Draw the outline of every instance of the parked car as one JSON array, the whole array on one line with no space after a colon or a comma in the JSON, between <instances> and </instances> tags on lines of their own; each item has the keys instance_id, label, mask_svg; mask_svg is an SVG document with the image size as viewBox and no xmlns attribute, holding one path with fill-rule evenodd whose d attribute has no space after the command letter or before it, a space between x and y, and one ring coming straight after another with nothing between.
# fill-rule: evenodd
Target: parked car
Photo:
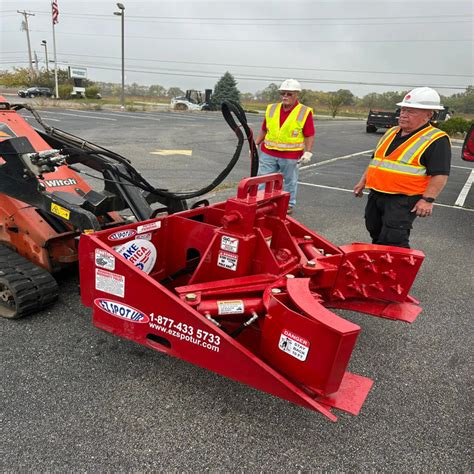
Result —
<instances>
[{"instance_id":1,"label":"parked car","mask_svg":"<svg viewBox=\"0 0 474 474\"><path fill-rule=\"evenodd\" d=\"M46 87L32 87L25 89L20 89L17 94L21 97L28 97L32 98L40 96L50 97L53 95L51 89Z\"/></svg>"},{"instance_id":2,"label":"parked car","mask_svg":"<svg viewBox=\"0 0 474 474\"><path fill-rule=\"evenodd\" d=\"M474 125L471 125L470 129L467 134L464 141L462 149L462 153L461 156L463 160L468 161L474 161Z\"/></svg>"}]
</instances>

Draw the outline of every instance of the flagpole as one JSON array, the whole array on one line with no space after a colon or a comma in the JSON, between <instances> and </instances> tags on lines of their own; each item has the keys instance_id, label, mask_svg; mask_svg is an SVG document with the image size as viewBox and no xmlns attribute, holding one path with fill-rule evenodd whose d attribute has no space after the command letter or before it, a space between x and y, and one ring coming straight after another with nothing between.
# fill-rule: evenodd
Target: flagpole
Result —
<instances>
[{"instance_id":1,"label":"flagpole","mask_svg":"<svg viewBox=\"0 0 474 474\"><path fill-rule=\"evenodd\" d=\"M53 41L54 61L54 68L55 88L55 95L56 99L59 99L58 89L58 85L57 64L56 46L55 29L55 25L53 11L53 2L51 3L52 13L52 25Z\"/></svg>"}]
</instances>

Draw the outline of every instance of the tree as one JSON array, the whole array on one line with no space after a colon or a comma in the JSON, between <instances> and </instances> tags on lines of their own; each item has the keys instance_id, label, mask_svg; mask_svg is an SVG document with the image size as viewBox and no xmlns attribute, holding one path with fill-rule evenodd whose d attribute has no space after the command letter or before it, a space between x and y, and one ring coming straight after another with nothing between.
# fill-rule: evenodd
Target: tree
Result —
<instances>
[{"instance_id":1,"label":"tree","mask_svg":"<svg viewBox=\"0 0 474 474\"><path fill-rule=\"evenodd\" d=\"M247 93L241 93L240 96L241 101L244 101L249 102L253 100L254 100L254 94L249 92L245 92Z\"/></svg>"},{"instance_id":2,"label":"tree","mask_svg":"<svg viewBox=\"0 0 474 474\"><path fill-rule=\"evenodd\" d=\"M237 83L232 75L227 71L216 84L214 90L213 94L210 101L210 106L211 110L219 110L224 100L230 100L235 102L240 103L240 93L237 87Z\"/></svg>"},{"instance_id":3,"label":"tree","mask_svg":"<svg viewBox=\"0 0 474 474\"><path fill-rule=\"evenodd\" d=\"M330 109L331 114L333 118L336 116L342 105L351 105L354 101L354 95L348 90L341 89L335 92L330 92L326 94L326 98L325 100Z\"/></svg>"},{"instance_id":4,"label":"tree","mask_svg":"<svg viewBox=\"0 0 474 474\"><path fill-rule=\"evenodd\" d=\"M184 96L184 91L178 87L170 87L167 92L167 96L171 98L180 96Z\"/></svg>"},{"instance_id":5,"label":"tree","mask_svg":"<svg viewBox=\"0 0 474 474\"><path fill-rule=\"evenodd\" d=\"M148 94L151 96L158 97L165 96L166 94L166 88L160 85L151 85L148 90Z\"/></svg>"},{"instance_id":6,"label":"tree","mask_svg":"<svg viewBox=\"0 0 474 474\"><path fill-rule=\"evenodd\" d=\"M268 86L262 91L257 92L257 97L258 99L269 103L278 102L280 98L279 91L279 87L276 83L272 83Z\"/></svg>"}]
</instances>

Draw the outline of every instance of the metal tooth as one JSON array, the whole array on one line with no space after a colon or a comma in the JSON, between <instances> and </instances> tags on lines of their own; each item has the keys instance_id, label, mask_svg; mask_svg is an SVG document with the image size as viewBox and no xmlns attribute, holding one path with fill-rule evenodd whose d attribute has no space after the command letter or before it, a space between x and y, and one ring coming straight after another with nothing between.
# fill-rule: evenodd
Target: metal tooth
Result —
<instances>
[{"instance_id":1,"label":"metal tooth","mask_svg":"<svg viewBox=\"0 0 474 474\"><path fill-rule=\"evenodd\" d=\"M377 281L378 282L373 283L369 285L369 288L371 288L375 290L380 292L384 292L384 287L381 283Z\"/></svg>"},{"instance_id":2,"label":"metal tooth","mask_svg":"<svg viewBox=\"0 0 474 474\"><path fill-rule=\"evenodd\" d=\"M341 300L345 300L346 299L342 292L339 290L335 290L334 292L333 290L332 296L336 298Z\"/></svg>"},{"instance_id":3,"label":"metal tooth","mask_svg":"<svg viewBox=\"0 0 474 474\"><path fill-rule=\"evenodd\" d=\"M380 259L387 262L388 263L392 263L393 259L392 255L390 253L386 253L380 257Z\"/></svg>"},{"instance_id":4,"label":"metal tooth","mask_svg":"<svg viewBox=\"0 0 474 474\"><path fill-rule=\"evenodd\" d=\"M279 294L283 291L281 289L277 288L272 288L271 291L272 294Z\"/></svg>"},{"instance_id":5,"label":"metal tooth","mask_svg":"<svg viewBox=\"0 0 474 474\"><path fill-rule=\"evenodd\" d=\"M288 279L292 279L295 278L295 275L294 275L290 273L289 273L284 276Z\"/></svg>"},{"instance_id":6,"label":"metal tooth","mask_svg":"<svg viewBox=\"0 0 474 474\"><path fill-rule=\"evenodd\" d=\"M346 277L350 279L357 280L359 279L357 272L354 270L355 271L350 271L346 273Z\"/></svg>"},{"instance_id":7,"label":"metal tooth","mask_svg":"<svg viewBox=\"0 0 474 474\"><path fill-rule=\"evenodd\" d=\"M402 261L407 262L410 266L414 266L416 263L416 259L411 255L412 256L402 258Z\"/></svg>"},{"instance_id":8,"label":"metal tooth","mask_svg":"<svg viewBox=\"0 0 474 474\"><path fill-rule=\"evenodd\" d=\"M364 253L358 257L358 260L366 261L370 263L373 263L373 261L367 253Z\"/></svg>"},{"instance_id":9,"label":"metal tooth","mask_svg":"<svg viewBox=\"0 0 474 474\"><path fill-rule=\"evenodd\" d=\"M316 266L316 262L312 260L308 260L310 261L307 261L307 265L308 267L312 267L312 268Z\"/></svg>"},{"instance_id":10,"label":"metal tooth","mask_svg":"<svg viewBox=\"0 0 474 474\"><path fill-rule=\"evenodd\" d=\"M364 269L372 273L378 273L377 267L372 263L370 264L366 265L365 264Z\"/></svg>"},{"instance_id":11,"label":"metal tooth","mask_svg":"<svg viewBox=\"0 0 474 474\"><path fill-rule=\"evenodd\" d=\"M310 235L309 235L304 235L303 239L304 237L304 240L308 241L313 239L312 238Z\"/></svg>"},{"instance_id":12,"label":"metal tooth","mask_svg":"<svg viewBox=\"0 0 474 474\"><path fill-rule=\"evenodd\" d=\"M390 271L382 272L382 275L392 280L396 280L397 276L396 272L393 270L388 270Z\"/></svg>"},{"instance_id":13,"label":"metal tooth","mask_svg":"<svg viewBox=\"0 0 474 474\"><path fill-rule=\"evenodd\" d=\"M355 266L349 261L347 261L342 264L343 269L344 268L350 269L349 270L349 271L353 271L355 268Z\"/></svg>"},{"instance_id":14,"label":"metal tooth","mask_svg":"<svg viewBox=\"0 0 474 474\"><path fill-rule=\"evenodd\" d=\"M185 297L186 301L196 301L197 297L198 296L194 293L189 293L185 295Z\"/></svg>"},{"instance_id":15,"label":"metal tooth","mask_svg":"<svg viewBox=\"0 0 474 474\"><path fill-rule=\"evenodd\" d=\"M364 285L360 285L360 286L356 284L350 284L349 283L348 288L352 288L356 293L361 294L366 297L367 295L366 289L365 289Z\"/></svg>"},{"instance_id":16,"label":"metal tooth","mask_svg":"<svg viewBox=\"0 0 474 474\"><path fill-rule=\"evenodd\" d=\"M397 284L397 285L391 287L391 289L395 292L400 295L404 292L404 288L400 286L402 285Z\"/></svg>"}]
</instances>

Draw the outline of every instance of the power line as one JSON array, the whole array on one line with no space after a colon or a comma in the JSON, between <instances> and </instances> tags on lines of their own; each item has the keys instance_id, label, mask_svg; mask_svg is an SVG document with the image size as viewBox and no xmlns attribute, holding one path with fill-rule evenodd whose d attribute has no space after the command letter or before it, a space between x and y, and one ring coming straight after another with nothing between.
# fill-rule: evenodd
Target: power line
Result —
<instances>
[{"instance_id":1,"label":"power line","mask_svg":"<svg viewBox=\"0 0 474 474\"><path fill-rule=\"evenodd\" d=\"M308 79L298 78L299 81L305 83L328 84L366 85L371 85L397 87L405 87L410 88L420 86L416 84L403 84L376 82L352 81L336 80ZM217 78L221 76L223 72L192 73L190 71L180 72L179 71L167 72L153 70L135 69L127 68L125 72L133 72L157 75L183 76L188 77L213 78ZM253 76L242 74L238 74L233 76L237 79L267 82L281 81L285 78L258 76ZM469 85L458 85L432 84L431 85L440 89L456 89L465 90ZM85 64L75 65L79 67L88 67L96 69L111 70L120 70L120 67L106 67L103 65ZM65 61L59 61L65 65L70 64Z\"/></svg>"},{"instance_id":2,"label":"power line","mask_svg":"<svg viewBox=\"0 0 474 474\"><path fill-rule=\"evenodd\" d=\"M246 26L274 26L281 27L281 20L277 23L260 23L277 20L274 19L259 19L251 18L249 23L236 22L232 23L226 21L239 21L239 19L229 19L220 21L217 23L209 21L204 21L198 18L175 18L139 16L127 15L127 22L157 23L174 24L194 24L198 21L200 25L223 25ZM285 26L332 26L374 26L379 27L387 25L407 25L426 24L426 18L422 17L425 21L408 21L415 17L405 18L403 22L390 22L386 17L384 22L380 21L376 23L326 23L314 22L315 19L290 19L285 22ZM62 14L63 18L86 18L90 20L102 20L115 21L111 15L103 14L86 14L66 13ZM434 23L438 24L451 23L471 23L471 20L444 20L440 21L430 21L430 25ZM41 15L49 15L49 12L35 12ZM306 23L288 23L288 21L303 21ZM210 18L206 20L219 20ZM465 18L465 15L457 15ZM446 18L444 15L438 18Z\"/></svg>"},{"instance_id":3,"label":"power line","mask_svg":"<svg viewBox=\"0 0 474 474\"><path fill-rule=\"evenodd\" d=\"M436 38L430 39L419 39L387 40L374 39L366 40L355 40L351 39L345 40L286 40L261 39L211 38L165 37L159 37L135 35L127 35L127 38L173 41L199 41L222 42L265 43L324 43L336 43L340 44L353 43L368 43L376 45L383 43L409 43L458 42L472 42L474 39L440 39ZM80 32L81 33L69 32L61 32L62 35L102 37L120 37L120 35L110 34L96 34ZM30 30L36 32L47 33L47 31L41 30Z\"/></svg>"},{"instance_id":4,"label":"power line","mask_svg":"<svg viewBox=\"0 0 474 474\"><path fill-rule=\"evenodd\" d=\"M377 71L367 70L352 70L334 69L293 67L269 66L256 65L236 64L214 63L195 62L189 61L159 60L144 58L135 58L127 57L127 61L142 61L162 63L185 64L193 65L210 66L237 67L257 68L266 69L273 69L278 70L287 69L293 71L297 70L306 71L334 72L351 73L378 74L403 75L435 76L442 77L466 77L471 78L471 75L453 74L427 73L411 72ZM71 56L95 58L114 59L121 59L116 57L92 55L87 55L63 52L63 56Z\"/></svg>"},{"instance_id":5,"label":"power line","mask_svg":"<svg viewBox=\"0 0 474 474\"><path fill-rule=\"evenodd\" d=\"M157 19L178 20L192 20L196 21L207 20L215 20L248 21L255 21L259 22L272 21L286 22L291 21L320 21L357 20L371 20L376 21L383 20L385 21L393 19L406 21L410 19L416 19L425 20L435 18L462 18L473 17L474 15L460 14L448 14L446 15L410 15L408 19L407 16L392 17L388 18L386 16L380 17L343 17L339 16L335 17L296 17L290 18L286 17L282 18L276 18L272 17L268 18L242 17L191 17L169 16L132 15L127 15L127 22L129 18ZM110 17L110 14L92 14L82 13L78 14L70 13L68 15L86 16L95 17ZM50 14L50 12L42 11L32 11L39 14Z\"/></svg>"}]
</instances>

